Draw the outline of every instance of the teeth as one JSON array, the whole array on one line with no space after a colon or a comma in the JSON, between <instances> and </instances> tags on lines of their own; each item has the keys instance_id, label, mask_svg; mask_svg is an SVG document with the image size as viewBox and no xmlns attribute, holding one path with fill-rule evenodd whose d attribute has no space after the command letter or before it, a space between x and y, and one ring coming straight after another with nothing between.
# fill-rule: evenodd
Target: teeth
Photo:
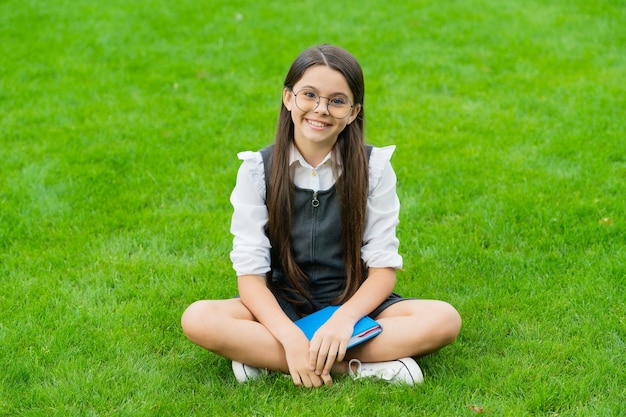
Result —
<instances>
[{"instance_id":1,"label":"teeth","mask_svg":"<svg viewBox=\"0 0 626 417\"><path fill-rule=\"evenodd\" d=\"M328 126L324 123L323 123L311 120L308 120L309 124L310 124L317 127L323 127Z\"/></svg>"}]
</instances>

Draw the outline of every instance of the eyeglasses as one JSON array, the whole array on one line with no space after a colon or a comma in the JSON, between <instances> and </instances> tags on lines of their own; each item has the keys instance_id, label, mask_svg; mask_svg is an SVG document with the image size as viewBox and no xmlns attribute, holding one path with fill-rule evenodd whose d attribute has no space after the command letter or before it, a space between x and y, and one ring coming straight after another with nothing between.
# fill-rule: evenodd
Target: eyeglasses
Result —
<instances>
[{"instance_id":1,"label":"eyeglasses","mask_svg":"<svg viewBox=\"0 0 626 417\"><path fill-rule=\"evenodd\" d=\"M350 113L353 107L353 105L346 95L341 94L331 97L324 97L319 95L316 91L309 89L300 89L297 93L293 92L296 106L303 112L307 112L315 110L319 105L322 98L327 99L327 111L333 118L340 119L347 117Z\"/></svg>"}]
</instances>

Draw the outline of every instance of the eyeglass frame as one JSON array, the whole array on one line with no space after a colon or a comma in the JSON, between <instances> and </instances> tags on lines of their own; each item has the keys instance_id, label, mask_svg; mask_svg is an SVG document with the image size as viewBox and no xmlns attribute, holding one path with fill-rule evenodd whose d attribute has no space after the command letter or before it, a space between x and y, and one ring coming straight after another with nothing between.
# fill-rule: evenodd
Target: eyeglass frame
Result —
<instances>
[{"instance_id":1,"label":"eyeglass frame","mask_svg":"<svg viewBox=\"0 0 626 417\"><path fill-rule=\"evenodd\" d=\"M306 87L301 89L296 93L293 89L289 89L294 96L294 102L300 111L312 111L316 110L319 106L322 98L326 99L326 110L330 116L336 119L343 119L348 117L355 105L346 95L346 99L350 105L348 111L346 115L342 117L337 117L333 116L331 112L329 107L330 103L330 100L339 96L328 97L322 96L312 89ZM315 105L312 109L308 110L304 110L298 106L297 99L298 94L306 90L307 91L314 92L318 97L317 101Z\"/></svg>"}]
</instances>

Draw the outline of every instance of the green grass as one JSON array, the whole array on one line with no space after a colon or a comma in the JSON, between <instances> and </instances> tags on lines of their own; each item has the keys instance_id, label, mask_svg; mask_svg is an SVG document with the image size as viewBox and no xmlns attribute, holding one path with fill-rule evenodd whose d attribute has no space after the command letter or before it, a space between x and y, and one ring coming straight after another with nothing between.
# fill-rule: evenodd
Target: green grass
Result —
<instances>
[{"instance_id":1,"label":"green grass","mask_svg":"<svg viewBox=\"0 0 626 417\"><path fill-rule=\"evenodd\" d=\"M0 240L0 416L200 415L314 416L626 416L626 82L626 4L623 0L475 1L300 2L192 1L26 1L0 0ZM188 343L180 331L179 316L194 299L231 297L237 289L230 263L229 194L239 165L235 152L262 147L272 141L284 74L301 49L324 41L348 47L362 63L366 76L368 141L376 145L397 144L395 159L402 209L399 236L407 270L399 275L398 291L407 295L448 300L460 310L465 325L457 343L421 361L427 379L421 387L407 388L340 378L333 387L304 391L278 375L242 387L234 382L229 362Z\"/></svg>"}]
</instances>

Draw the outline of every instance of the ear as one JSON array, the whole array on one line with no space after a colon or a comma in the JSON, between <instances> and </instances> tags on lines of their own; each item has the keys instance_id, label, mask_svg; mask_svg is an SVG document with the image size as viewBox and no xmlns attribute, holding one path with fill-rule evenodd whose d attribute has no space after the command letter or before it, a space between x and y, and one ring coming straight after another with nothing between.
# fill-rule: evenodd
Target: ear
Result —
<instances>
[{"instance_id":1,"label":"ear","mask_svg":"<svg viewBox=\"0 0 626 417\"><path fill-rule=\"evenodd\" d=\"M283 91L283 103L289 112L290 111L292 110L292 106L293 100L294 98L292 93L291 90L286 87L285 87Z\"/></svg>"},{"instance_id":2,"label":"ear","mask_svg":"<svg viewBox=\"0 0 626 417\"><path fill-rule=\"evenodd\" d=\"M352 123L357 117L361 110L361 106L360 104L354 106L348 118L348 122L347 123L348 125Z\"/></svg>"}]
</instances>

